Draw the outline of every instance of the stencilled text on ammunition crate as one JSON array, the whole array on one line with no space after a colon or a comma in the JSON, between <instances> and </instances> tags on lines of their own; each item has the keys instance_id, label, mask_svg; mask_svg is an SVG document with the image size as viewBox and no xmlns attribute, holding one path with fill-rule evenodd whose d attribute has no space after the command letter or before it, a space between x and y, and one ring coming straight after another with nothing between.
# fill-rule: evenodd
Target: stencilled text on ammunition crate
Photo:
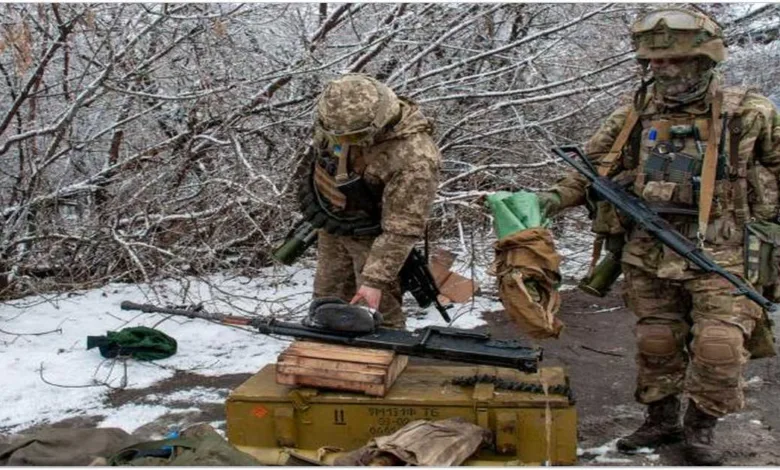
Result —
<instances>
[{"instance_id":1,"label":"stencilled text on ammunition crate","mask_svg":"<svg viewBox=\"0 0 780 470\"><path fill-rule=\"evenodd\" d=\"M439 417L439 410L435 408L395 407L369 407L368 412L370 417L374 418L374 424L369 427L369 433L373 436L378 436L390 434L396 431L410 422L419 419L431 419Z\"/></svg>"}]
</instances>

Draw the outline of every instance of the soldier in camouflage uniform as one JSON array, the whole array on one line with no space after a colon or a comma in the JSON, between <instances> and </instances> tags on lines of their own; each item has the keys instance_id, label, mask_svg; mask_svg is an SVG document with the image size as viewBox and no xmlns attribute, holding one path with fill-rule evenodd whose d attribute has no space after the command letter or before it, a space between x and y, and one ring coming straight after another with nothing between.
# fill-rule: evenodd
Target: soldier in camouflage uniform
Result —
<instances>
[{"instance_id":1,"label":"soldier in camouflage uniform","mask_svg":"<svg viewBox=\"0 0 780 470\"><path fill-rule=\"evenodd\" d=\"M765 97L745 89L724 87L714 66L727 58L720 25L700 12L671 8L654 11L639 18L632 28L632 37L643 72L654 80L644 81L632 103L616 109L586 145L585 151L600 174L625 184L685 235L696 241L715 261L734 274L744 277L744 224L756 220L776 220L778 206L777 177L780 170L780 119L773 104ZM702 272L642 230L630 225L605 202L595 201L594 232L622 247L621 264L625 278L624 299L637 318L636 330L638 375L635 398L649 407L646 421L637 431L617 442L623 452L685 439L686 460L695 465L719 465L723 455L713 444L713 430L719 418L744 407L742 369L750 355L745 346L759 323L767 321L762 309L744 296L732 297L733 285L716 275ZM547 214L587 202L587 182L580 174L573 174L560 179L550 191L538 194ZM690 398L683 422L680 426L681 394Z\"/></svg>"},{"instance_id":2,"label":"soldier in camouflage uniform","mask_svg":"<svg viewBox=\"0 0 780 470\"><path fill-rule=\"evenodd\" d=\"M314 298L332 296L380 310L384 326L404 329L406 319L401 307L399 272L414 244L424 236L426 223L437 189L440 155L432 136L432 124L410 100L398 97L388 87L369 76L360 74L347 74L328 83L317 102L314 146L316 156L312 171L303 186L316 193L317 204L312 214L313 225L321 227L318 236L318 261L314 284Z\"/></svg>"}]
</instances>

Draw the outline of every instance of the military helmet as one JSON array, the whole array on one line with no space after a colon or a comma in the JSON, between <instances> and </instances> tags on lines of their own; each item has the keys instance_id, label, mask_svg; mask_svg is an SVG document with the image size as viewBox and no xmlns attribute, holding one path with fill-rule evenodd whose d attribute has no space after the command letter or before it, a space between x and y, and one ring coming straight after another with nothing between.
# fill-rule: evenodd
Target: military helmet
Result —
<instances>
[{"instance_id":1,"label":"military helmet","mask_svg":"<svg viewBox=\"0 0 780 470\"><path fill-rule=\"evenodd\" d=\"M727 56L726 45L723 39L722 29L719 24L709 17L697 11L679 8L664 8L643 15L634 23L631 29L631 34L638 59L643 60L697 56L707 56L716 63L724 61Z\"/></svg>"},{"instance_id":2,"label":"military helmet","mask_svg":"<svg viewBox=\"0 0 780 470\"><path fill-rule=\"evenodd\" d=\"M317 101L316 114L316 124L319 130L332 139L356 145L370 144L378 133L400 114L400 103L394 92L388 87L370 76L362 74L345 74L327 84Z\"/></svg>"}]
</instances>

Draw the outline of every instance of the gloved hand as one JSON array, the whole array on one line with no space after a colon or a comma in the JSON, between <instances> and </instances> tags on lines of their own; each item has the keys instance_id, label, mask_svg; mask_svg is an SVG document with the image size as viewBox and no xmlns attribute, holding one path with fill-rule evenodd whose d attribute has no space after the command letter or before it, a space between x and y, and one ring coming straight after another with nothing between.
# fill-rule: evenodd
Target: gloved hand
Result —
<instances>
[{"instance_id":1,"label":"gloved hand","mask_svg":"<svg viewBox=\"0 0 780 470\"><path fill-rule=\"evenodd\" d=\"M536 193L539 201L539 205L543 216L550 217L554 216L560 209L561 199L560 195L553 191L542 191Z\"/></svg>"}]
</instances>

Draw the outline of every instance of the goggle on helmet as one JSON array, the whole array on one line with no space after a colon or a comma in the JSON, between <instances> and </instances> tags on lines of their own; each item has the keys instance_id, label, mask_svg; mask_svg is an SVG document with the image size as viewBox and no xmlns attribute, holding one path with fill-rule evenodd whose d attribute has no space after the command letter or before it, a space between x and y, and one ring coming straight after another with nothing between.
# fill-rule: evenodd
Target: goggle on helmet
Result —
<instances>
[{"instance_id":1,"label":"goggle on helmet","mask_svg":"<svg viewBox=\"0 0 780 470\"><path fill-rule=\"evenodd\" d=\"M640 61L661 58L675 58L702 55L708 57L716 63L722 62L727 56L726 46L723 40L722 28L714 20L703 14L690 10L675 8L655 10L640 17L632 26L631 33L637 57Z\"/></svg>"}]
</instances>

